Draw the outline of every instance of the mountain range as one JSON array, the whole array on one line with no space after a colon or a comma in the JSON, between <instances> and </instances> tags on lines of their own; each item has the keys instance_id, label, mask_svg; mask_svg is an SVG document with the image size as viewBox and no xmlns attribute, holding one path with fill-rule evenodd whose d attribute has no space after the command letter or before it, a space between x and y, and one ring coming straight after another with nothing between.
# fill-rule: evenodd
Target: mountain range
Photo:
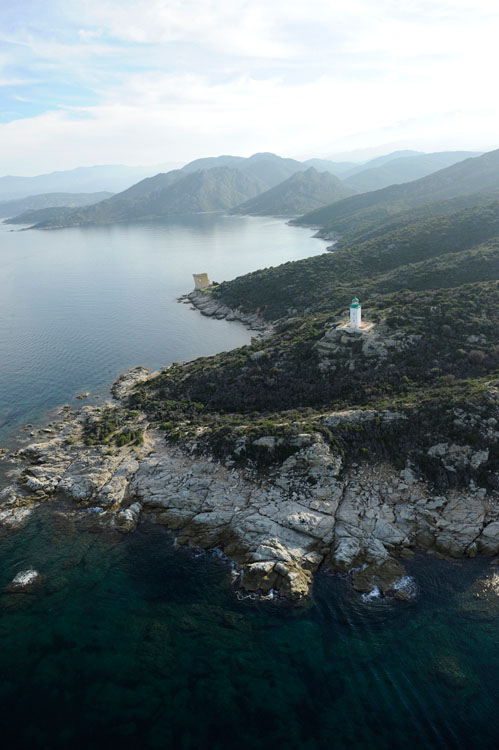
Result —
<instances>
[{"instance_id":1,"label":"mountain range","mask_svg":"<svg viewBox=\"0 0 499 750\"><path fill-rule=\"evenodd\" d=\"M380 156L369 159L367 161L355 163L348 169L343 172L343 177L350 177L367 169L377 168L383 166L389 162L403 158L410 158L424 155L424 152L406 149L407 150L399 150Z\"/></svg>"},{"instance_id":2,"label":"mountain range","mask_svg":"<svg viewBox=\"0 0 499 750\"><path fill-rule=\"evenodd\" d=\"M382 225L400 213L416 209L435 202L450 200L473 194L493 194L499 190L499 149L476 157L470 158L417 180L403 184L390 186L376 191L359 194L308 213L296 220L297 224L320 227L323 236L353 232L357 235L378 225ZM474 205L473 198L469 205Z\"/></svg>"},{"instance_id":3,"label":"mountain range","mask_svg":"<svg viewBox=\"0 0 499 750\"><path fill-rule=\"evenodd\" d=\"M321 226L325 237L331 231L342 233L355 227L373 230L376 225L390 220L395 215L435 201L454 199L466 192L488 194L499 188L496 164L489 164L495 152L477 157L465 158L470 152L444 152L433 154L395 152L367 162L368 169L359 171L359 166L347 168L342 180L333 174L333 161L330 168L319 173L309 162L318 161L323 168L326 160L312 160L302 162L268 153L258 153L248 158L226 155L195 160L182 168L147 177L120 192L92 205L22 217L22 221L34 221L37 228L50 228L140 220L158 219L175 214L223 211L254 215L302 216L298 223ZM450 162L454 164L417 180L400 184L393 184L380 190L371 190L376 181L387 180L427 171ZM369 191L356 195L355 183L371 184ZM453 206L451 210L463 209L466 205Z\"/></svg>"},{"instance_id":4,"label":"mountain range","mask_svg":"<svg viewBox=\"0 0 499 750\"><path fill-rule=\"evenodd\" d=\"M73 207L85 206L102 201L112 196L110 192L103 191L92 193L46 193L38 195L34 195L19 199L7 201L0 201L0 216L5 216L9 217L16 216L24 212L32 212L57 207Z\"/></svg>"},{"instance_id":5,"label":"mountain range","mask_svg":"<svg viewBox=\"0 0 499 750\"><path fill-rule=\"evenodd\" d=\"M225 211L235 207L275 187L296 173L311 169L306 164L267 153L259 153L248 158L225 156L197 160L181 169L159 174L141 181L105 201L70 213L64 212L35 226L42 228L52 228L88 224L96 224L135 220L150 220L176 214L202 212ZM326 180L337 185L337 198L353 193L352 189L346 186L340 191L341 181L328 174ZM333 193L329 192L325 200L331 200ZM324 205L324 200L314 202Z\"/></svg>"},{"instance_id":6,"label":"mountain range","mask_svg":"<svg viewBox=\"0 0 499 750\"><path fill-rule=\"evenodd\" d=\"M361 169L357 168L349 171L342 175L344 182L354 188L358 192L365 192L380 189L398 183L404 183L418 179L468 158L480 155L476 152L439 152L430 154L416 153L395 158L380 157L371 161Z\"/></svg>"},{"instance_id":7,"label":"mountain range","mask_svg":"<svg viewBox=\"0 0 499 750\"><path fill-rule=\"evenodd\" d=\"M231 213L255 215L295 216L303 212L352 195L355 191L332 174L328 172L319 172L311 167L305 171L297 172L281 183L232 209Z\"/></svg>"},{"instance_id":8,"label":"mountain range","mask_svg":"<svg viewBox=\"0 0 499 750\"><path fill-rule=\"evenodd\" d=\"M248 176L264 183L267 189L273 187L299 171L304 171L310 167L307 163L288 158L284 158L268 152L252 154L249 158L229 156L212 157L194 160L182 168L182 173L191 173L201 169L206 170L222 166L240 170Z\"/></svg>"},{"instance_id":9,"label":"mountain range","mask_svg":"<svg viewBox=\"0 0 499 750\"><path fill-rule=\"evenodd\" d=\"M141 182L103 202L73 211L68 215L64 214L36 225L41 228L52 228L64 226L111 223L123 221L156 219L175 214L223 211L266 190L268 186L257 178L248 176L240 170L222 166L185 173L180 170L155 176Z\"/></svg>"},{"instance_id":10,"label":"mountain range","mask_svg":"<svg viewBox=\"0 0 499 750\"><path fill-rule=\"evenodd\" d=\"M6 176L0 177L0 200L7 201L44 193L54 193L97 192L104 191L114 193L124 190L132 184L146 177L151 176L166 168L170 169L176 165L170 164L134 167L123 165L101 165L89 167L79 167L75 169L55 172L34 176Z\"/></svg>"}]
</instances>

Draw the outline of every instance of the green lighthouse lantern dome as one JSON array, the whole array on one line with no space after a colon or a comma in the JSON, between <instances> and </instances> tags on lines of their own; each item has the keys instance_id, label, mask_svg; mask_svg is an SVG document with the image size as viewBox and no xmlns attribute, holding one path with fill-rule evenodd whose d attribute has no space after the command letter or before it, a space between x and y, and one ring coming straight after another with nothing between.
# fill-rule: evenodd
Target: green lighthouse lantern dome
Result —
<instances>
[{"instance_id":1,"label":"green lighthouse lantern dome","mask_svg":"<svg viewBox=\"0 0 499 750\"><path fill-rule=\"evenodd\" d=\"M355 296L354 297L352 300L351 306L352 308L356 308L360 307L359 299Z\"/></svg>"}]
</instances>

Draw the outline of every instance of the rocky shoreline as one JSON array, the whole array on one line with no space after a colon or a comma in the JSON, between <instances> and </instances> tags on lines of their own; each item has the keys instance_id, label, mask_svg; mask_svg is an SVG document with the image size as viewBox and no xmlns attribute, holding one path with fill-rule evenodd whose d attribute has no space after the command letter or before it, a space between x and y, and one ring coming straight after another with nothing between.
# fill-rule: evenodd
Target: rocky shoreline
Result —
<instances>
[{"instance_id":1,"label":"rocky shoreline","mask_svg":"<svg viewBox=\"0 0 499 750\"><path fill-rule=\"evenodd\" d=\"M209 317L213 317L220 320L224 319L228 321L237 321L242 323L251 330L256 332L260 338L265 338L271 335L274 331L274 325L265 320L257 314L244 313L238 310L230 308L216 300L211 296L209 292L199 290L195 290L177 299L180 302L190 304L203 315Z\"/></svg>"},{"instance_id":2,"label":"rocky shoreline","mask_svg":"<svg viewBox=\"0 0 499 750\"><path fill-rule=\"evenodd\" d=\"M405 599L406 593L397 583L405 575L402 560L412 556L414 547L450 557L473 557L479 553L493 556L499 554L499 504L495 493L473 485L438 495L409 465L401 471L384 462L345 465L317 433L303 433L293 438L295 453L264 475L195 455L193 445L171 446L156 427L150 427L141 415L144 443L130 447L86 446L83 439L84 424L100 417L103 406L85 406L74 412L65 406L43 440L26 446L7 457L10 484L0 491L0 522L15 528L23 525L38 504L54 500L66 502L68 509L93 513L97 523L131 533L143 517L177 531L177 542L206 548L219 547L238 565L238 584L247 591L277 591L295 601L309 594L314 572L323 564L337 571L351 573L353 586L360 592L378 591ZM324 423L333 429L345 423L354 426L371 420L394 421L405 417L392 411L353 410L323 415ZM483 452L459 446L437 445L431 449L446 461L475 466L487 460ZM118 379L111 390L116 399L124 399L136 383L151 376L145 368L136 368ZM258 438L259 446L271 452L276 448L276 438ZM105 404L105 408L120 408L117 402Z\"/></svg>"}]
</instances>

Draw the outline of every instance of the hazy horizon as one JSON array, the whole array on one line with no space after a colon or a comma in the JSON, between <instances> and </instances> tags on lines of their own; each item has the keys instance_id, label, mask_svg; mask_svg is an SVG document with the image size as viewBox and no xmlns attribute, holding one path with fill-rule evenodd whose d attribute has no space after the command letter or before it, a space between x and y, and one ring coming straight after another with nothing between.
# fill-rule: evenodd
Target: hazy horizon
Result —
<instances>
[{"instance_id":1,"label":"hazy horizon","mask_svg":"<svg viewBox=\"0 0 499 750\"><path fill-rule=\"evenodd\" d=\"M136 164L132 163L122 164L113 163L101 164L81 164L65 169L55 169L42 173L22 174L18 173L0 174L0 177L34 177L61 172L68 172L80 169L123 167L131 169L141 169L154 168L164 172L176 169L180 169L191 161L201 158L216 157L223 156L228 154L211 154L206 153L186 162L166 163L153 162L146 164ZM362 165L377 157L397 153L398 149L390 150L389 146L381 145L363 149L359 149L353 152L346 152L334 155L306 155L301 157L295 156L291 157L275 154L284 158L292 158L302 162L314 158L321 158L327 160ZM474 149L442 149L446 151L471 151ZM432 152L425 152L419 149L414 149L422 154ZM237 157L243 154L230 154ZM408 149L399 149L403 152ZM481 152L477 151L477 155Z\"/></svg>"},{"instance_id":2,"label":"hazy horizon","mask_svg":"<svg viewBox=\"0 0 499 750\"><path fill-rule=\"evenodd\" d=\"M149 165L184 164L196 158L229 153L244 156L263 150L302 160L312 157L361 161L396 150L411 149L427 152L455 150L488 151L498 147L499 107L493 95L499 53L495 40L499 11L489 0L418 0L409 7L389 0L344 2L277 0L268 5L259 0L234 0L228 8L221 0L88 0L84 7L74 0L49 0L42 6L34 0L22 0L15 6L4 8L0 28L1 174L30 175L103 164Z\"/></svg>"}]
</instances>

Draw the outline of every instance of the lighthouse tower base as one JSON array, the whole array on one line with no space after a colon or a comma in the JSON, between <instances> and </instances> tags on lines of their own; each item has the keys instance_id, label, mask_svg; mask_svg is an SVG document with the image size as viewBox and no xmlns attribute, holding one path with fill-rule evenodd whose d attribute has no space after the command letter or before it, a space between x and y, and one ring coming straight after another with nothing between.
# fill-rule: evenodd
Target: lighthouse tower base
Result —
<instances>
[{"instance_id":1,"label":"lighthouse tower base","mask_svg":"<svg viewBox=\"0 0 499 750\"><path fill-rule=\"evenodd\" d=\"M374 323L365 321L361 323L359 327L352 327L350 321L336 326L334 330L338 331L341 330L346 332L350 332L354 333L363 334L369 333L374 327Z\"/></svg>"}]
</instances>

